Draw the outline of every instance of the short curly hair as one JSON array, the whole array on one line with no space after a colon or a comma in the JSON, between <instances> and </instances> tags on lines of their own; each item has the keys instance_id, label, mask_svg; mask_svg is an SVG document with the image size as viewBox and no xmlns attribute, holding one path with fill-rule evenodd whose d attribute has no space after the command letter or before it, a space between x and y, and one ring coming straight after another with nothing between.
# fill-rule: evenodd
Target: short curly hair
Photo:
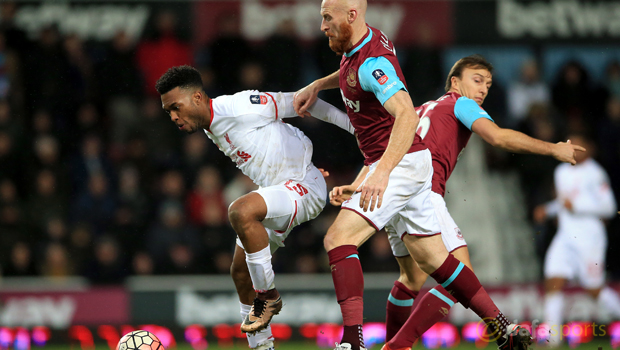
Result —
<instances>
[{"instance_id":1,"label":"short curly hair","mask_svg":"<svg viewBox=\"0 0 620 350\"><path fill-rule=\"evenodd\" d=\"M475 54L462 58L456 62L452 68L447 78L445 87L445 91L448 92L451 88L451 78L454 76L460 78L462 73L465 68L478 69L484 69L488 70L492 75L493 71L493 65L485 59L482 55Z\"/></svg>"},{"instance_id":2,"label":"short curly hair","mask_svg":"<svg viewBox=\"0 0 620 350\"><path fill-rule=\"evenodd\" d=\"M169 68L158 80L155 85L155 87L159 94L162 95L172 90L177 87L184 88L195 88L202 89L203 85L200 72L196 68L186 65Z\"/></svg>"}]
</instances>

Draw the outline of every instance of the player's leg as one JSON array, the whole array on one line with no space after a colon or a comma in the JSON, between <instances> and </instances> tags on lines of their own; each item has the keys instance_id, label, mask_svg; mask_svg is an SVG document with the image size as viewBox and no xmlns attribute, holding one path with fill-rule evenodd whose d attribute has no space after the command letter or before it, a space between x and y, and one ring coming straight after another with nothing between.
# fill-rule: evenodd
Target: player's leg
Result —
<instances>
[{"instance_id":1,"label":"player's leg","mask_svg":"<svg viewBox=\"0 0 620 350\"><path fill-rule=\"evenodd\" d=\"M397 333L390 339L386 338L386 349L395 349L408 348L428 330L435 324L445 318L454 304L459 302L439 284L429 291L417 297L412 312L399 329ZM468 252L467 246L465 245L450 253L460 260L471 269L471 265Z\"/></svg>"},{"instance_id":2,"label":"player's leg","mask_svg":"<svg viewBox=\"0 0 620 350\"><path fill-rule=\"evenodd\" d=\"M471 309L486 323L491 339L496 341L501 349L526 349L532 341L528 330L511 324L491 299L472 270L447 251L439 235L417 237L412 235L405 235L404 241L412 255L422 270L429 274L434 279L448 292L446 296L451 295L464 306Z\"/></svg>"},{"instance_id":3,"label":"player's leg","mask_svg":"<svg viewBox=\"0 0 620 350\"><path fill-rule=\"evenodd\" d=\"M407 255L408 256L396 257L400 270L400 275L397 281L395 281L388 297L386 308L386 342L393 338L405 323L413 310L420 290L429 276L419 268L411 256Z\"/></svg>"},{"instance_id":4,"label":"player's leg","mask_svg":"<svg viewBox=\"0 0 620 350\"><path fill-rule=\"evenodd\" d=\"M295 226L312 219L319 215L325 204L325 199L327 195L326 184L320 171L312 165L308 165L304 180L300 182L291 180L282 184L261 188L245 196L251 196L258 205L259 215L254 216L255 220L262 218L260 227L251 222L258 234L261 229L268 237L268 246L256 253L249 253L246 248L246 260L255 290L258 292L250 313L241 326L241 330L247 333L253 333L259 331L268 325L274 315L278 314L282 306L282 301L275 286L271 264L271 255L279 247L284 246L284 241ZM264 207L260 209L261 197ZM245 243L237 242L244 247ZM263 288L269 288L265 293Z\"/></svg>"},{"instance_id":5,"label":"player's leg","mask_svg":"<svg viewBox=\"0 0 620 350\"><path fill-rule=\"evenodd\" d=\"M440 228L442 240L448 250L462 258L467 267L471 267L465 241L458 227L448 212L443 197L436 193L430 191L429 200L423 197L416 198L408 204L403 214L399 214L399 218L393 221L388 232L391 247L394 255L401 255L408 252L401 237L409 232L426 232L432 234L435 228L425 223L424 217L433 212ZM456 300L440 286L437 286L428 293L418 296L414 302L413 313L396 328L400 329L394 337L386 337L387 348L398 348L409 347L429 328L434 324L444 318L451 306ZM415 263L414 271L421 271ZM429 205L433 207L424 207ZM421 226L430 226L425 228Z\"/></svg>"},{"instance_id":6,"label":"player's leg","mask_svg":"<svg viewBox=\"0 0 620 350\"><path fill-rule=\"evenodd\" d=\"M253 288L251 279L246 261L245 253L242 247L236 244L233 260L231 267L231 273L240 301L240 311L242 323L246 318L251 310L256 293ZM273 349L273 337L270 325L266 328L253 334L247 334L248 343L250 348L258 350L268 350Z\"/></svg>"},{"instance_id":7,"label":"player's leg","mask_svg":"<svg viewBox=\"0 0 620 350\"><path fill-rule=\"evenodd\" d=\"M386 342L392 339L401 328L409 317L416 304L419 291L429 276L421 270L410 255L406 247L400 238L399 232L406 228L402 228L397 217L392 222L385 227L392 251L399 265L400 274L398 279L394 283L387 300L386 309Z\"/></svg>"},{"instance_id":8,"label":"player's leg","mask_svg":"<svg viewBox=\"0 0 620 350\"><path fill-rule=\"evenodd\" d=\"M324 239L324 245L328 254L337 300L340 306L343 319L344 331L340 346L343 350L347 344L353 350L359 350L364 347L362 330L363 316L363 297L364 279L357 248L372 236L377 230L362 217L351 210L341 210L336 219L329 229Z\"/></svg>"},{"instance_id":9,"label":"player's leg","mask_svg":"<svg viewBox=\"0 0 620 350\"><path fill-rule=\"evenodd\" d=\"M252 310L241 325L241 330L245 332L256 332L265 328L275 314L279 313L282 306L282 301L278 292L275 287L274 274L271 261L270 237L262 222L268 217L269 211L274 212L272 207L270 211L265 199L259 192L252 192L241 197L231 204L229 208L229 219L238 237L238 244L244 246L246 262L256 296L253 303ZM287 226L291 210L290 205L282 211L288 212L288 217L284 214L281 222L286 222L283 226ZM285 194L285 201L289 201Z\"/></svg>"},{"instance_id":10,"label":"player's leg","mask_svg":"<svg viewBox=\"0 0 620 350\"><path fill-rule=\"evenodd\" d=\"M387 225L410 201L415 196L426 188L430 191L432 176L432 157L428 150L408 153L392 171L389 178L389 185L384 192L382 206L372 211L364 211L360 206L361 193L356 193L341 205L342 209L335 221L326 234L324 244L328 254L337 297L343 317L344 331L340 348L349 348L356 350L363 346L362 324L363 314L363 275L359 261L357 248L369 238L374 233ZM377 163L370 166L369 175L373 172Z\"/></svg>"},{"instance_id":11,"label":"player's leg","mask_svg":"<svg viewBox=\"0 0 620 350\"><path fill-rule=\"evenodd\" d=\"M545 317L544 320L549 328L549 334L548 345L551 347L556 347L560 345L563 337L562 333L564 301L564 295L562 291L568 279L575 277L576 271L575 253L569 242L566 241L566 236L559 231L553 239L547 251L544 262L545 290L544 313Z\"/></svg>"},{"instance_id":12,"label":"player's leg","mask_svg":"<svg viewBox=\"0 0 620 350\"><path fill-rule=\"evenodd\" d=\"M617 292L605 284L605 257L607 250L607 237L605 232L600 231L598 232L591 232L588 236L588 240L579 244L579 260L582 262L579 267L579 280L582 286L597 302L600 315L604 317L611 317L614 319L620 319L620 298Z\"/></svg>"}]
</instances>

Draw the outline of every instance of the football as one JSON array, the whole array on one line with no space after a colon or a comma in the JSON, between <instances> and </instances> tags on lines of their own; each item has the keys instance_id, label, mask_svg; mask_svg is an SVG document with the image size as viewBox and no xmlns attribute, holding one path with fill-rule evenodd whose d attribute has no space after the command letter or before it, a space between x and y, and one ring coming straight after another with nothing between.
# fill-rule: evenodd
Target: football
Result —
<instances>
[{"instance_id":1,"label":"football","mask_svg":"<svg viewBox=\"0 0 620 350\"><path fill-rule=\"evenodd\" d=\"M117 350L164 350L164 348L160 341L154 334L144 330L137 330L126 334L120 339L116 349Z\"/></svg>"}]
</instances>

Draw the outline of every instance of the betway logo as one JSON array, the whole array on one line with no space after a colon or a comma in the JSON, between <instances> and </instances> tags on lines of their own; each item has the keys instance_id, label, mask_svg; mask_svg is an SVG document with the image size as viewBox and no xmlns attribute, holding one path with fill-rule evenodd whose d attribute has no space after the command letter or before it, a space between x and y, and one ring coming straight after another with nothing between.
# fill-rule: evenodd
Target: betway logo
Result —
<instances>
[{"instance_id":1,"label":"betway logo","mask_svg":"<svg viewBox=\"0 0 620 350\"><path fill-rule=\"evenodd\" d=\"M273 1L267 6L261 1L241 1L241 29L244 36L253 40L265 39L276 31L279 24L284 20L292 20L295 26L296 34L302 38L313 39L320 34L320 9L317 1ZM397 3L387 5L368 5L366 21L369 25L383 30L388 37L395 38L401 25L405 11L401 5Z\"/></svg>"},{"instance_id":2,"label":"betway logo","mask_svg":"<svg viewBox=\"0 0 620 350\"><path fill-rule=\"evenodd\" d=\"M68 328L70 325L76 310L76 301L69 297L63 297L56 300L50 297L26 297L22 298L8 298L0 311L0 325L11 327L30 327L43 325L58 329Z\"/></svg>"},{"instance_id":3,"label":"betway logo","mask_svg":"<svg viewBox=\"0 0 620 350\"><path fill-rule=\"evenodd\" d=\"M351 109L356 113L360 111L360 101L353 101L344 96L342 89L340 89L340 90L344 103Z\"/></svg>"},{"instance_id":4,"label":"betway logo","mask_svg":"<svg viewBox=\"0 0 620 350\"><path fill-rule=\"evenodd\" d=\"M150 11L149 7L145 5L132 6L128 5L112 4L92 5L94 4L74 6L64 2L54 3L44 2L34 5L21 6L16 13L15 22L18 27L26 31L31 38L37 38L41 29L51 24L56 24L62 33L75 33L83 39L108 40L114 37L117 32L123 31L130 37L136 39L140 37L149 17Z\"/></svg>"},{"instance_id":5,"label":"betway logo","mask_svg":"<svg viewBox=\"0 0 620 350\"><path fill-rule=\"evenodd\" d=\"M497 23L499 34L508 38L520 38L528 35L541 39L552 37L568 38L575 37L600 37L605 36L620 37L620 1L592 2L583 2L575 0L554 0L550 2L536 1L524 3L513 0L499 0L498 4Z\"/></svg>"}]
</instances>

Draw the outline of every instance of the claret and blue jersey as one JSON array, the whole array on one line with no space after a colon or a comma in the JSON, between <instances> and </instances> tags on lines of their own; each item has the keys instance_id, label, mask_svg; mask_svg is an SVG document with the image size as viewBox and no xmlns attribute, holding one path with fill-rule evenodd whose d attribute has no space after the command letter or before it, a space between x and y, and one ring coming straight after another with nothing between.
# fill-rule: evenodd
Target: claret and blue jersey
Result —
<instances>
[{"instance_id":1,"label":"claret and blue jersey","mask_svg":"<svg viewBox=\"0 0 620 350\"><path fill-rule=\"evenodd\" d=\"M446 183L454 168L460 154L467 144L471 136L473 123L480 118L485 118L493 121L489 114L473 100L454 92L448 92L437 100L427 102L416 109L420 122L416 133L420 136L432 154L434 171L432 191L444 196Z\"/></svg>"},{"instance_id":2,"label":"claret and blue jersey","mask_svg":"<svg viewBox=\"0 0 620 350\"><path fill-rule=\"evenodd\" d=\"M407 91L406 83L396 56L394 46L382 32L369 26L369 30L363 39L344 54L340 66L340 78L339 83L342 96L351 122L355 129L360 149L365 157L365 165L369 165L380 159L386 149L394 122L394 117L382 106L386 101L400 90ZM410 149L408 153L426 148L418 137L418 141Z\"/></svg>"}]
</instances>

